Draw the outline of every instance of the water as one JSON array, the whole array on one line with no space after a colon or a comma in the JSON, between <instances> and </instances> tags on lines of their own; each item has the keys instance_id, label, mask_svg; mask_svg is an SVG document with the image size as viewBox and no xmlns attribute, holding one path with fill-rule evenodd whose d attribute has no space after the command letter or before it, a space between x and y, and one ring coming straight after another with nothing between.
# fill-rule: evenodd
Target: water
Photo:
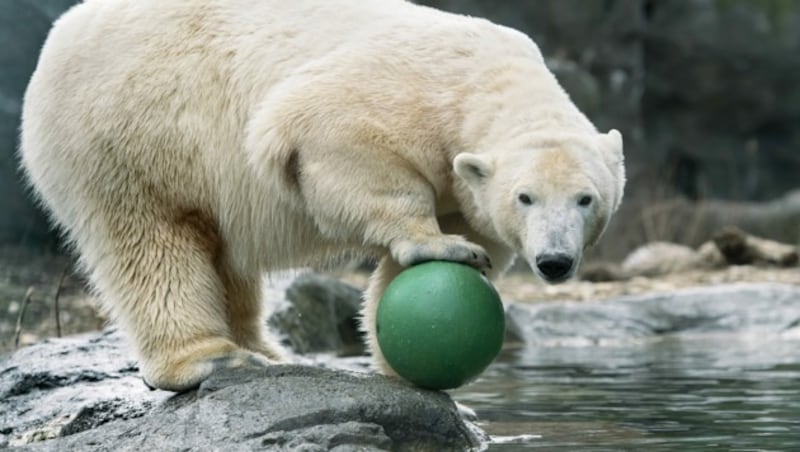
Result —
<instances>
[{"instance_id":1,"label":"water","mask_svg":"<svg viewBox=\"0 0 800 452\"><path fill-rule=\"evenodd\" d=\"M528 450L669 450L800 451L800 335L796 326L800 315L800 296L790 295L766 298L768 302L736 301L732 297L709 305L702 297L665 305L653 310L652 319L642 314L641 306L607 305L614 316L599 316L597 330L587 330L584 309L597 309L597 305L558 305L562 322L548 341L534 319L527 326L526 345L507 351L476 383L452 392L453 398L477 411L480 426L492 436L491 451ZM548 328L553 328L553 313L537 307L533 317L549 318ZM603 318L614 319L616 331L605 330ZM655 325L653 334L644 334L641 324ZM674 312L695 312L695 321ZM671 318L671 324L664 330L663 318ZM711 310L726 313L724 321ZM575 323L572 335L566 326Z\"/></svg>"}]
</instances>

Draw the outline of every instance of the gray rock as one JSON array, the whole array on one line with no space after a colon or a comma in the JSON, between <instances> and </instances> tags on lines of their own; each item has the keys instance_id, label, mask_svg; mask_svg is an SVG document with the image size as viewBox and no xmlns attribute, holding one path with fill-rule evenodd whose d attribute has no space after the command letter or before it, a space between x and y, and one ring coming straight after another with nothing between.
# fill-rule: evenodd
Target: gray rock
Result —
<instances>
[{"instance_id":1,"label":"gray rock","mask_svg":"<svg viewBox=\"0 0 800 452\"><path fill-rule=\"evenodd\" d=\"M296 278L286 290L286 301L280 303L269 319L269 325L283 335L284 343L297 353L335 352L340 356L362 355L366 352L358 322L358 317L362 296L362 290L331 277L314 273L305 273Z\"/></svg>"},{"instance_id":2,"label":"gray rock","mask_svg":"<svg viewBox=\"0 0 800 452\"><path fill-rule=\"evenodd\" d=\"M121 335L112 330L101 333L94 333L49 340L22 349L0 361L0 446L47 439L92 428L113 420L135 418L143 415L156 405L169 397L170 393L150 390L142 383L133 355L127 348Z\"/></svg>"},{"instance_id":3,"label":"gray rock","mask_svg":"<svg viewBox=\"0 0 800 452\"><path fill-rule=\"evenodd\" d=\"M508 308L508 315L516 321L518 331L529 345L541 345L613 343L617 341L656 339L661 336L672 334L707 334L744 330L754 334L800 334L800 287L783 284L759 283L744 283L677 290L673 292L630 296L598 302L570 302L527 304L512 303Z\"/></svg>"},{"instance_id":4,"label":"gray rock","mask_svg":"<svg viewBox=\"0 0 800 452\"><path fill-rule=\"evenodd\" d=\"M25 450L57 451L66 450L129 451L138 450L333 450L461 450L479 445L480 438L460 417L454 404L446 394L416 389L377 375L360 374L311 367L282 365L266 369L244 369L222 372L204 383L197 392L178 396L169 403L162 404L141 418L110 423L92 430L28 446Z\"/></svg>"},{"instance_id":5,"label":"gray rock","mask_svg":"<svg viewBox=\"0 0 800 452\"><path fill-rule=\"evenodd\" d=\"M463 420L451 399L444 393L417 389L379 375L296 365L277 366L266 369L242 369L218 373L195 391L177 395L168 392L148 390L140 379L137 368L120 335L111 331L48 341L22 349L0 361L0 446L18 446L26 450L263 450L458 450L479 445L485 438L481 432Z\"/></svg>"}]
</instances>

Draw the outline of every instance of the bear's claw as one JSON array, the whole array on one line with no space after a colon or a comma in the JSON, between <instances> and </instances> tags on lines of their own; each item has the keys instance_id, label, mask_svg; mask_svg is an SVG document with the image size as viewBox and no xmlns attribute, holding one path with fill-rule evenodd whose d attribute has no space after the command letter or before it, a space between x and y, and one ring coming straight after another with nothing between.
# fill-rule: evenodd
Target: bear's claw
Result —
<instances>
[{"instance_id":1,"label":"bear's claw","mask_svg":"<svg viewBox=\"0 0 800 452\"><path fill-rule=\"evenodd\" d=\"M266 358L257 354L245 353L241 353L214 358L210 360L212 368L212 373L224 369L243 367L253 367L258 368L263 367L267 367L272 363Z\"/></svg>"}]
</instances>

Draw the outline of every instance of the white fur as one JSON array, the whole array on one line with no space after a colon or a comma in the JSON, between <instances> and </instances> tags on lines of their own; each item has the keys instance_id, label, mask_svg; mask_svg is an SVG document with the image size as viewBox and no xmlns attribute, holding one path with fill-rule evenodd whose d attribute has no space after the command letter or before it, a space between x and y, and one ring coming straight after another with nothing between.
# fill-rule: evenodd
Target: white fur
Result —
<instances>
[{"instance_id":1,"label":"white fur","mask_svg":"<svg viewBox=\"0 0 800 452\"><path fill-rule=\"evenodd\" d=\"M258 289L261 272L331 262L343 256L374 254L384 257L368 289L364 320L379 367L391 374L374 342L374 311L383 288L402 267L428 258L462 261L495 275L507 266L517 251L528 257L552 247L578 254L586 244L597 239L621 197L624 182L620 134L601 135L575 107L546 68L537 46L521 33L482 20L445 13L398 0L283 1L229 0L87 0L62 16L51 30L24 100L21 159L34 188L75 245L110 313L134 338L146 379L155 386L178 390L193 387L219 366L260 365L282 358L280 348L263 334ZM541 203L525 211L513 203L519 190L527 190ZM573 200L583 192L598 197L592 210L576 210ZM469 173L470 162L491 167L491 174Z\"/></svg>"}]
</instances>

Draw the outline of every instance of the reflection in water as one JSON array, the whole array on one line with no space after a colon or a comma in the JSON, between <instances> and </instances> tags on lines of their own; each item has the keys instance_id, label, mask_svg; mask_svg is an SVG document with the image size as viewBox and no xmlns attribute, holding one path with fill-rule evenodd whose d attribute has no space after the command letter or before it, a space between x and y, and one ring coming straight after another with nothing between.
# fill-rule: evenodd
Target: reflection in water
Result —
<instances>
[{"instance_id":1,"label":"reflection in water","mask_svg":"<svg viewBox=\"0 0 800 452\"><path fill-rule=\"evenodd\" d=\"M800 450L800 339L759 332L704 332L630 339L602 345L567 346L563 345L531 346L507 351L476 383L452 392L454 399L476 410L482 427L496 439L488 450L551 449L561 447L567 450Z\"/></svg>"}]
</instances>

